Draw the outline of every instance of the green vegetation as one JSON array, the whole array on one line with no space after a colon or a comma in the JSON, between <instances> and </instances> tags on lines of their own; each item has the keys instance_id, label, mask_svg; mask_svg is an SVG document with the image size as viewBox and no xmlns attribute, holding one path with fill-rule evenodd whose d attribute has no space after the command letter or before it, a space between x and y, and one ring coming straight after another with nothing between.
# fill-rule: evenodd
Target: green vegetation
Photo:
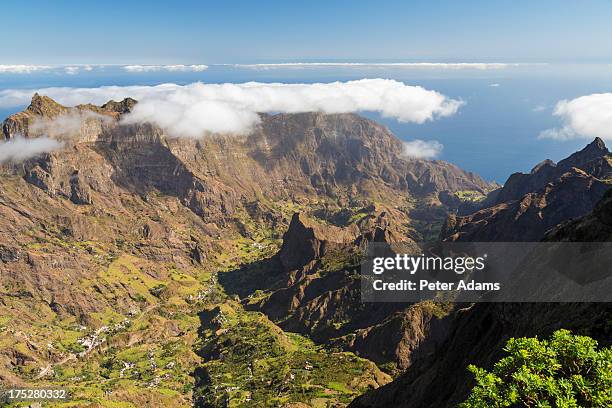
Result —
<instances>
[{"instance_id":1,"label":"green vegetation","mask_svg":"<svg viewBox=\"0 0 612 408\"><path fill-rule=\"evenodd\" d=\"M496 364L491 372L471 365L469 369L475 376L477 383L466 402L459 406L462 408L517 407L612 407L612 348L597 349L597 342L590 337L573 335L567 330L556 331L550 340L540 340L536 338L511 338L504 349L508 356L503 358Z\"/></svg>"},{"instance_id":2,"label":"green vegetation","mask_svg":"<svg viewBox=\"0 0 612 408\"><path fill-rule=\"evenodd\" d=\"M333 352L298 334L284 332L260 313L244 311L239 304L228 302L209 310L203 314L204 328L201 353L205 361L194 396L205 406L216 407L280 406L290 402L300 402L315 406L335 406L339 403L345 404L361 393L391 379L377 369L374 364L351 353Z\"/></svg>"},{"instance_id":3,"label":"green vegetation","mask_svg":"<svg viewBox=\"0 0 612 408\"><path fill-rule=\"evenodd\" d=\"M472 201L476 202L484 200L485 197L486 199L486 195L485 195L479 191L467 190L461 190L463 191L459 191L455 192L455 194L460 200L465 201Z\"/></svg>"},{"instance_id":4,"label":"green vegetation","mask_svg":"<svg viewBox=\"0 0 612 408\"><path fill-rule=\"evenodd\" d=\"M374 224L374 204L359 201L347 203L335 198L303 198L271 201L264 198L247 206L237 208L222 235L178 204L176 198L152 193L145 200L121 196L123 205L135 210L139 218L118 210L100 211L84 207L76 208L74 216L50 217L53 221L25 227L19 247L49 272L51 283L62 282L61 287L50 288L60 296L41 298L38 287L17 281L6 284L0 289L15 296L5 296L0 310L0 351L13 357L0 374L8 378L16 378L36 387L60 387L70 389L71 400L44 406L63 407L133 407L150 406L181 407L192 406L194 397L215 406L282 406L288 403L304 403L311 407L343 407L356 396L391 380L375 364L354 354L316 344L302 335L284 332L264 315L251 310L271 293L267 284L242 302L236 295L230 297L217 281L250 264L249 276L276 282L279 277L270 274L265 260L278 252L283 234L294 212L302 212L330 225ZM357 252L330 251L322 260L318 273L322 275L358 267L359 259ZM339 330L351 319L341 312L324 324ZM224 317L205 320L203 310ZM241 274L230 276L234 284L242 285ZM379 205L384 211L399 211L397 207ZM143 224L150 227L144 235Z\"/></svg>"}]
</instances>

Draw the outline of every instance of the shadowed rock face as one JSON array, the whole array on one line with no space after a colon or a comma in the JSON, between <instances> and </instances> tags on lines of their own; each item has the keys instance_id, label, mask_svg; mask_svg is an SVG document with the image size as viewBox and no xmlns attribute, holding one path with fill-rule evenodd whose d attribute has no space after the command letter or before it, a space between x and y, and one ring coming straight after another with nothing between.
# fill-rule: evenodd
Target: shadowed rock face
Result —
<instances>
[{"instance_id":1,"label":"shadowed rock face","mask_svg":"<svg viewBox=\"0 0 612 408\"><path fill-rule=\"evenodd\" d=\"M379 363L391 363L400 370L408 368L417 360L429 354L447 336L450 310L432 303L415 304L385 303L365 304L361 302L359 267L359 251L369 242L383 242L390 243L407 241L398 227L403 220L395 214L383 210L377 215L342 228L310 219L301 214L295 214L284 237L281 251L265 266L269 274L277 277L277 283L269 286L278 288L254 307L263 312L285 330L309 335L319 342L331 343Z\"/></svg>"},{"instance_id":2,"label":"shadowed rock face","mask_svg":"<svg viewBox=\"0 0 612 408\"><path fill-rule=\"evenodd\" d=\"M609 322L612 315L612 305L604 303L554 304L479 303L454 311L447 329L449 333L427 357L415 360L408 370L394 381L376 390L369 392L353 401L349 406L356 408L402 407L409 408L452 407L465 400L474 382L467 370L469 364L490 368L501 357L503 347L510 337L548 336L557 329L564 328L593 337L604 346L609 345L611 336ZM537 182L530 184L536 179L524 174L528 186L515 184L514 191L526 191L543 182L545 186L525 194L520 199L494 205L466 217L450 217L444 232L447 239L465 241L540 241L588 242L609 241L612 237L612 200L609 185L603 181L609 176L608 167L609 154L602 141L597 139L586 148L564 160L556 166L564 169L561 176L549 161L535 167L532 174L536 174Z\"/></svg>"},{"instance_id":3,"label":"shadowed rock face","mask_svg":"<svg viewBox=\"0 0 612 408\"><path fill-rule=\"evenodd\" d=\"M573 168L579 169L599 179L605 179L612 175L612 169L610 153L604 143L600 138L596 139L580 151L573 154L556 164L550 160L546 160L535 166L529 174L521 173L515 173L510 176L502 188L494 194L494 200L486 200L486 205L492 205L521 199L525 194L537 191L545 187L548 183L553 182L569 171Z\"/></svg>"},{"instance_id":4,"label":"shadowed rock face","mask_svg":"<svg viewBox=\"0 0 612 408\"><path fill-rule=\"evenodd\" d=\"M610 328L606 326L612 312L612 307L607 304L509 304L484 304L480 303L457 311L456 319L450 329L451 333L437 348L435 352L425 358L417 360L407 371L394 381L376 390L369 392L353 401L349 406L355 408L380 408L387 407L410 408L442 408L453 407L464 401L474 384L473 377L467 370L467 365L472 364L490 369L502 356L502 350L509 337L547 337L559 328L565 328L577 333L586 334L599 340L602 346L608 345L610 340Z\"/></svg>"},{"instance_id":5,"label":"shadowed rock face","mask_svg":"<svg viewBox=\"0 0 612 408\"><path fill-rule=\"evenodd\" d=\"M589 242L612 241L612 190L608 190L602 199L597 204L591 214L580 218L562 223L548 232L545 238L546 241L559 242Z\"/></svg>"},{"instance_id":6,"label":"shadowed rock face","mask_svg":"<svg viewBox=\"0 0 612 408\"><path fill-rule=\"evenodd\" d=\"M612 173L612 157L601 139L596 139L591 144L555 165L549 161L542 162L529 174L516 173L512 175L502 189L491 194L484 204L485 208L466 216L450 216L441 231L441 237L448 241L538 241L549 229L566 220L583 216L592 210L595 205L610 187L610 177Z\"/></svg>"},{"instance_id":7,"label":"shadowed rock face","mask_svg":"<svg viewBox=\"0 0 612 408\"><path fill-rule=\"evenodd\" d=\"M325 253L344 244L348 243L354 240L357 232L356 228L349 230L331 226L324 227L312 221L297 212L292 218L291 222L287 231L283 237L283 244L279 254L281 264L286 271L290 271L305 267L314 260L322 258Z\"/></svg>"}]
</instances>

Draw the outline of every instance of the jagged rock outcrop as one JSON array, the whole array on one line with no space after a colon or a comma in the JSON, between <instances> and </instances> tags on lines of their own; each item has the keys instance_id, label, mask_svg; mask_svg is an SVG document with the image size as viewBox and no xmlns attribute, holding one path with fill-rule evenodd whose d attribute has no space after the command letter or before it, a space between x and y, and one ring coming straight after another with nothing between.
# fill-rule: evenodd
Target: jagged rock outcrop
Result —
<instances>
[{"instance_id":1,"label":"jagged rock outcrop","mask_svg":"<svg viewBox=\"0 0 612 408\"><path fill-rule=\"evenodd\" d=\"M364 304L361 300L359 268L360 253L370 241L391 244L401 241L409 241L393 224L402 220L396 218L386 210L379 209L379 213L341 228L296 214L283 238L283 245L276 257L279 261L276 270L272 261L264 267L268 275L278 276L276 286L280 286L258 304L257 309L262 311L284 330L307 334L317 341L336 345L379 363L389 363L401 370L407 368L415 361L431 353L448 333L447 311L441 306L426 302L421 304L381 303ZM344 217L331 217L338 220Z\"/></svg>"},{"instance_id":2,"label":"jagged rock outcrop","mask_svg":"<svg viewBox=\"0 0 612 408\"><path fill-rule=\"evenodd\" d=\"M117 102L112 100L102 105L101 109L105 111L110 111L118 113L123 114L131 112L133 108L137 102L135 99L129 97Z\"/></svg>"},{"instance_id":3,"label":"jagged rock outcrop","mask_svg":"<svg viewBox=\"0 0 612 408\"><path fill-rule=\"evenodd\" d=\"M516 173L512 175L502 189L493 196L496 203L465 216L450 215L441 231L441 237L448 241L539 241L547 230L566 220L583 216L592 210L595 205L611 186L609 178L612 173L612 157L601 140L597 139L582 150L555 165L548 161L541 163L529 174Z\"/></svg>"},{"instance_id":4,"label":"jagged rock outcrop","mask_svg":"<svg viewBox=\"0 0 612 408\"><path fill-rule=\"evenodd\" d=\"M611 335L609 322L612 315L612 305L605 303L479 303L458 310L454 313L449 335L438 346L434 352L425 358L417 360L408 371L392 382L376 390L369 392L353 401L349 406L355 408L403 407L408 408L446 408L464 401L474 383L473 377L467 370L467 365L472 364L490 369L501 356L504 345L510 337L546 337L559 328L565 328L577 333L588 335L598 340L603 347L610 344ZM590 214L575 220L565 222L548 233L544 239L553 242L586 242L609 241L612 236L612 194L609 190Z\"/></svg>"},{"instance_id":5,"label":"jagged rock outcrop","mask_svg":"<svg viewBox=\"0 0 612 408\"><path fill-rule=\"evenodd\" d=\"M92 204L92 196L91 189L87 183L84 178L80 177L77 170L70 179L70 187L71 191L70 196L70 200L75 204Z\"/></svg>"},{"instance_id":6,"label":"jagged rock outcrop","mask_svg":"<svg viewBox=\"0 0 612 408\"><path fill-rule=\"evenodd\" d=\"M47 96L42 96L36 93L32 97L30 105L23 111L12 115L5 119L2 127L3 135L3 139L11 139L18 135L24 136L28 135L28 128L34 119L42 117L53 119L63 114L67 113L69 109L59 104Z\"/></svg>"},{"instance_id":7,"label":"jagged rock outcrop","mask_svg":"<svg viewBox=\"0 0 612 408\"><path fill-rule=\"evenodd\" d=\"M287 272L303 268L315 260L320 259L329 251L338 248L342 245L354 240L358 232L358 228L344 229L333 226L323 226L311 220L299 213L295 213L292 218L287 231L283 237L283 243L279 255L280 263Z\"/></svg>"},{"instance_id":8,"label":"jagged rock outcrop","mask_svg":"<svg viewBox=\"0 0 612 408\"><path fill-rule=\"evenodd\" d=\"M113 119L117 119L121 113L125 113L128 106L132 107L135 101L129 98L120 102L109 103L99 107L91 104L66 107L44 95L34 94L30 104L24 111L13 114L4 120L2 127L2 139L10 139L20 136L28 138L47 136L72 142L94 142L103 131L104 126L108 124Z\"/></svg>"},{"instance_id":9,"label":"jagged rock outcrop","mask_svg":"<svg viewBox=\"0 0 612 408\"><path fill-rule=\"evenodd\" d=\"M535 166L530 173L515 173L511 175L503 186L489 199L485 200L484 205L488 206L515 200L522 198L525 194L537 191L545 187L548 183L553 182L573 168L579 169L599 179L605 179L612 175L612 158L604 142L599 137L584 148L556 164L551 160L547 159Z\"/></svg>"}]
</instances>

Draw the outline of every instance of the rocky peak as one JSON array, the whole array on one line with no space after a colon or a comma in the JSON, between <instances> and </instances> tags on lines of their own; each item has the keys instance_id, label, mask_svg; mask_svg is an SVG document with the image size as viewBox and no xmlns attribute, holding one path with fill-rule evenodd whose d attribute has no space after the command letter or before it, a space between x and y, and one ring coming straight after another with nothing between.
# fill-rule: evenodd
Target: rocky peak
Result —
<instances>
[{"instance_id":1,"label":"rocky peak","mask_svg":"<svg viewBox=\"0 0 612 408\"><path fill-rule=\"evenodd\" d=\"M610 154L604 142L601 138L597 137L583 149L571 155L567 158L559 162L558 166L562 168L573 167L577 167L582 168L586 164L592 161L603 157Z\"/></svg>"},{"instance_id":2,"label":"rocky peak","mask_svg":"<svg viewBox=\"0 0 612 408\"><path fill-rule=\"evenodd\" d=\"M609 153L604 141L600 138L596 137L593 142L590 143L584 150L590 149L589 150L605 151L606 154Z\"/></svg>"},{"instance_id":3,"label":"rocky peak","mask_svg":"<svg viewBox=\"0 0 612 408\"><path fill-rule=\"evenodd\" d=\"M556 181L573 168L577 168L588 174L600 179L607 179L612 172L611 155L604 142L599 138L597 138L581 150L560 161L556 164L551 160L545 160L534 167L530 173L515 173L510 176L502 188L490 195L484 202L485 206L490 206L519 199L528 193L537 191L543 188L548 184Z\"/></svg>"},{"instance_id":4,"label":"rocky peak","mask_svg":"<svg viewBox=\"0 0 612 408\"><path fill-rule=\"evenodd\" d=\"M35 114L38 115L51 118L55 117L63 113L65 113L69 109L58 103L49 97L35 93L33 96L30 104L26 110Z\"/></svg>"},{"instance_id":5,"label":"rocky peak","mask_svg":"<svg viewBox=\"0 0 612 408\"><path fill-rule=\"evenodd\" d=\"M19 135L26 137L40 137L40 126L37 132L32 125L37 121L51 121L61 116L75 114L77 118L86 123L82 130L90 135L83 135L82 141L93 141L100 132L102 121L109 118L116 118L121 114L131 111L136 102L133 98L127 98L119 102L110 101L101 106L90 104L85 104L69 107L64 106L49 97L35 93L32 98L29 106L24 110L6 118L2 126L4 138L9 139ZM63 129L59 126L53 126L50 130L45 127L45 131L49 137L56 137L52 133L62 134Z\"/></svg>"},{"instance_id":6,"label":"rocky peak","mask_svg":"<svg viewBox=\"0 0 612 408\"><path fill-rule=\"evenodd\" d=\"M505 185L491 199L487 198L482 207L471 214L462 217L452 216L448 218L442 229L441 238L446 240L473 241L477 239L484 241L521 241L540 240L549 229L567 220L583 216L591 211L611 185L609 178L612 173L612 158L603 141L597 137L592 143L555 165L552 161L546 160L536 166L530 174L518 173L511 175Z\"/></svg>"},{"instance_id":7,"label":"rocky peak","mask_svg":"<svg viewBox=\"0 0 612 408\"><path fill-rule=\"evenodd\" d=\"M342 228L331 225L323 225L311 219L300 213L295 213L292 218L288 229L283 238L283 244L279 253L281 264L286 271L291 271L304 267L314 260L319 259L331 248L342 244L354 240L357 234L357 228Z\"/></svg>"},{"instance_id":8,"label":"rocky peak","mask_svg":"<svg viewBox=\"0 0 612 408\"><path fill-rule=\"evenodd\" d=\"M137 102L135 99L128 97L118 102L111 100L101 106L102 109L108 111L123 114L131 112L133 108Z\"/></svg>"},{"instance_id":9,"label":"rocky peak","mask_svg":"<svg viewBox=\"0 0 612 408\"><path fill-rule=\"evenodd\" d=\"M5 119L2 125L2 139L10 139L20 135L28 138L28 128L34 118L40 117L52 119L70 110L48 97L35 93L32 98L29 106L23 111L12 115Z\"/></svg>"},{"instance_id":10,"label":"rocky peak","mask_svg":"<svg viewBox=\"0 0 612 408\"><path fill-rule=\"evenodd\" d=\"M545 159L545 160L536 165L531 171L530 174L534 174L544 169L556 167L556 163L553 161L549 159Z\"/></svg>"}]
</instances>

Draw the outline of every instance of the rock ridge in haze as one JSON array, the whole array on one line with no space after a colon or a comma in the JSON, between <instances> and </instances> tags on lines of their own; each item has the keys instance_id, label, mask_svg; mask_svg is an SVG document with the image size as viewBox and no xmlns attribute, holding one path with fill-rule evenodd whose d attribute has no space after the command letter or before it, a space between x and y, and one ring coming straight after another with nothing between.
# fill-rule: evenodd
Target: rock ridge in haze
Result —
<instances>
[{"instance_id":1,"label":"rock ridge in haze","mask_svg":"<svg viewBox=\"0 0 612 408\"><path fill-rule=\"evenodd\" d=\"M601 139L596 139L583 149L556 164L550 161L545 161L537 165L530 174L514 173L499 191L493 192L484 203L483 208L471 214L463 216L450 215L442 229L441 238L450 241L535 241L540 239L549 229L566 220L583 216L591 211L611 185L612 167L612 156Z\"/></svg>"},{"instance_id":2,"label":"rock ridge in haze","mask_svg":"<svg viewBox=\"0 0 612 408\"><path fill-rule=\"evenodd\" d=\"M536 191L542 188L547 184L557 179L567 172L574 168L582 170L600 179L604 179L612 175L612 167L610 153L602 139L596 138L583 149L556 163L548 159L535 166L530 173L515 173L510 176L502 188L498 191L494 193L494 200L487 200L486 205L492 205L513 200L518 200L527 193Z\"/></svg>"}]
</instances>

